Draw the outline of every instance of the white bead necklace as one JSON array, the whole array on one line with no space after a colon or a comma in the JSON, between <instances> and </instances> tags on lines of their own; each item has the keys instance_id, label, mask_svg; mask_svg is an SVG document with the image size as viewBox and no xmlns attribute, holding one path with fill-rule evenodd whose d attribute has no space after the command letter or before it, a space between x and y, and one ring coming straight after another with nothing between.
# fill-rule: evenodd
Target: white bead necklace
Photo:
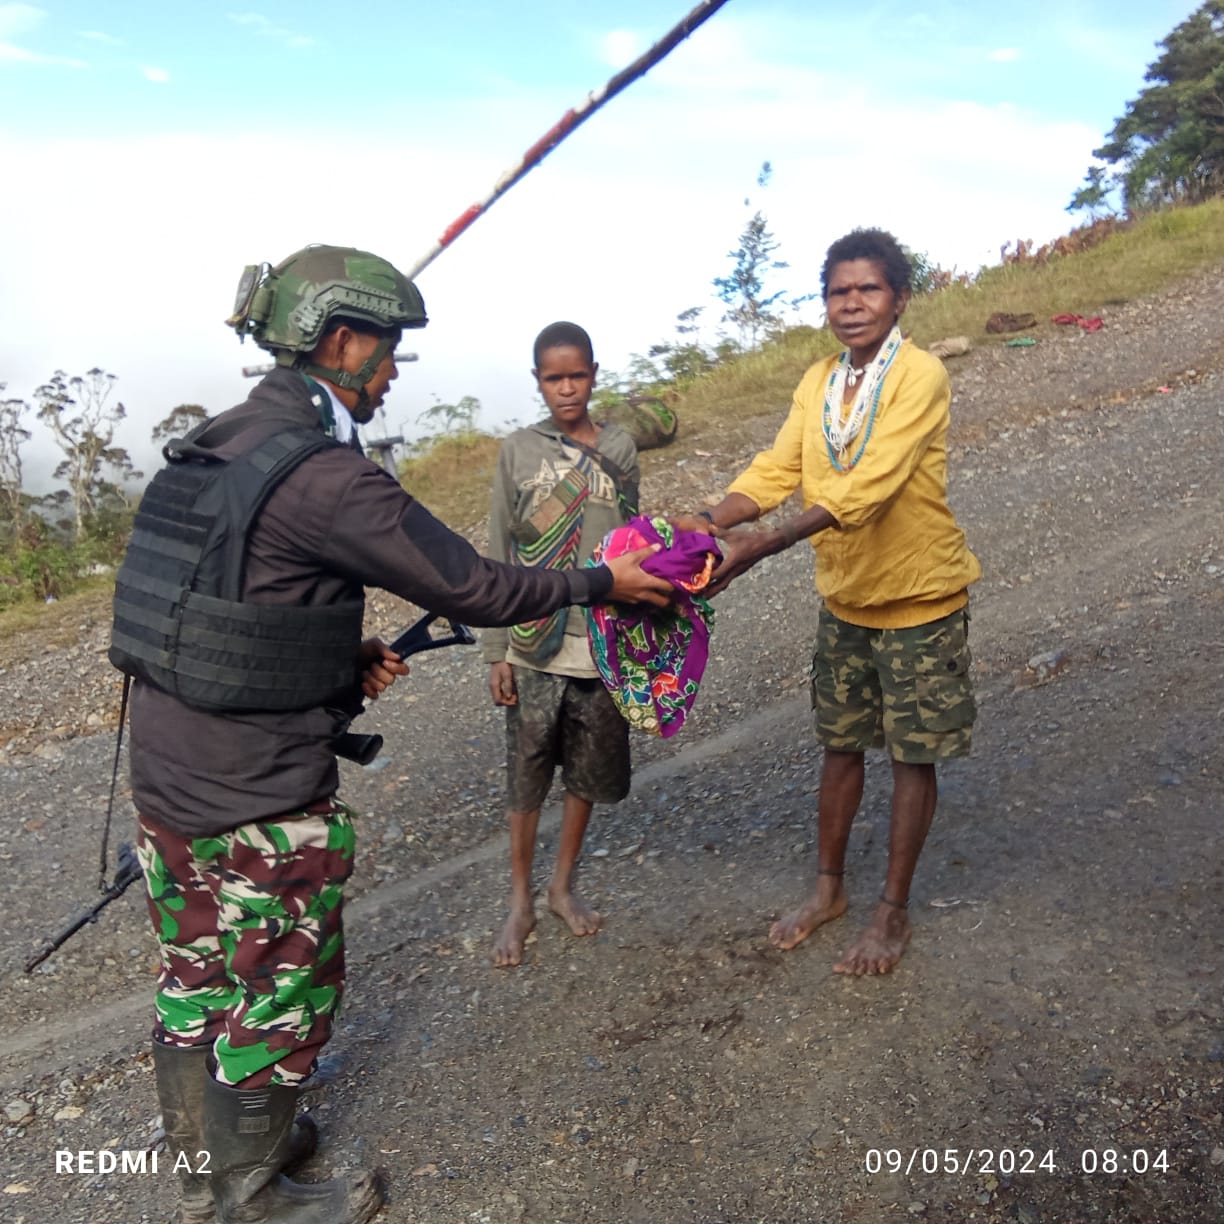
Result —
<instances>
[{"instance_id":1,"label":"white bead necklace","mask_svg":"<svg viewBox=\"0 0 1224 1224\"><path fill-rule=\"evenodd\" d=\"M877 395L881 383L902 342L900 330L895 324L874 359L863 368L851 366L849 350L843 351L826 387L822 424L826 441L842 467L846 466L849 447L860 431ZM845 412L844 398L847 385L854 387L861 377L863 383L847 416Z\"/></svg>"}]
</instances>

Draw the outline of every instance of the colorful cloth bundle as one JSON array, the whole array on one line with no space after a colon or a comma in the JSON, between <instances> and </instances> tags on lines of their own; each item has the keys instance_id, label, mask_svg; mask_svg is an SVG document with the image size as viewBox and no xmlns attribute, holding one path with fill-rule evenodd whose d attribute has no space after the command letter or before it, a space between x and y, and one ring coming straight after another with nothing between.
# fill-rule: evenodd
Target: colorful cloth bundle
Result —
<instances>
[{"instance_id":1,"label":"colorful cloth bundle","mask_svg":"<svg viewBox=\"0 0 1224 1224\"><path fill-rule=\"evenodd\" d=\"M722 555L716 540L706 533L675 531L665 519L638 516L608 534L588 564L595 564L657 543L665 547L644 561L641 568L672 583L678 593L670 608L648 610L604 604L586 610L591 656L611 697L630 726L666 738L678 733L695 699L708 658L708 641L715 614L708 601L696 593L704 589Z\"/></svg>"}]
</instances>

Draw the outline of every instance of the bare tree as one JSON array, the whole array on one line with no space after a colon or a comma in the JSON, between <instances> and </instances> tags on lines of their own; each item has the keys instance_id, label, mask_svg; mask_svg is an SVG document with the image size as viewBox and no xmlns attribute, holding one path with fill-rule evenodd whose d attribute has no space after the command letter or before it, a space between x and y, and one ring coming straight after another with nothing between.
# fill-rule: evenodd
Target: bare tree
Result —
<instances>
[{"instance_id":1,"label":"bare tree","mask_svg":"<svg viewBox=\"0 0 1224 1224\"><path fill-rule=\"evenodd\" d=\"M63 371L56 371L50 381L36 390L39 418L48 426L65 457L53 474L67 483L73 506L74 538L80 540L84 534L87 522L96 514L99 496L122 487L123 478L135 475L126 449L113 445L116 426L127 415L123 403L111 400L115 376L95 367L82 376L67 377ZM118 473L118 482L103 480L103 473L109 468Z\"/></svg>"},{"instance_id":2,"label":"bare tree","mask_svg":"<svg viewBox=\"0 0 1224 1224\"><path fill-rule=\"evenodd\" d=\"M4 520L14 539L19 535L25 516L26 503L23 491L22 448L32 435L24 426L23 419L30 407L22 399L10 398L0 400L0 496L2 500ZM0 392L4 391L6 384L0 382Z\"/></svg>"},{"instance_id":3,"label":"bare tree","mask_svg":"<svg viewBox=\"0 0 1224 1224\"><path fill-rule=\"evenodd\" d=\"M202 406L193 404L181 404L173 409L165 418L154 427L151 437L154 443L183 436L208 419L208 413Z\"/></svg>"}]
</instances>

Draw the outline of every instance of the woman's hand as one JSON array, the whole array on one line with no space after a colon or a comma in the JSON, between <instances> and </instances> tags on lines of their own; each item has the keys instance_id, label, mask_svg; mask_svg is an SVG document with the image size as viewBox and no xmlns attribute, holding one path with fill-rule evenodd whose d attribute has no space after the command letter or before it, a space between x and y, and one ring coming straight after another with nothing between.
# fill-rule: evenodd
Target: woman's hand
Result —
<instances>
[{"instance_id":1,"label":"woman's hand","mask_svg":"<svg viewBox=\"0 0 1224 1224\"><path fill-rule=\"evenodd\" d=\"M493 702L495 706L516 706L518 701L512 666L507 662L502 661L491 665L489 684Z\"/></svg>"},{"instance_id":2,"label":"woman's hand","mask_svg":"<svg viewBox=\"0 0 1224 1224\"><path fill-rule=\"evenodd\" d=\"M369 700L376 700L380 694L392 685L397 677L409 675L409 667L380 638L374 637L362 642L359 653L362 670L362 692Z\"/></svg>"},{"instance_id":3,"label":"woman's hand","mask_svg":"<svg viewBox=\"0 0 1224 1224\"><path fill-rule=\"evenodd\" d=\"M671 518L667 520L674 530L704 533L721 539L725 533L711 521L702 515L688 514Z\"/></svg>"},{"instance_id":4,"label":"woman's hand","mask_svg":"<svg viewBox=\"0 0 1224 1224\"><path fill-rule=\"evenodd\" d=\"M777 532L753 531L729 531L722 538L720 543L723 559L720 565L715 569L707 586L701 593L709 598L724 591L733 580L749 570L763 557L777 550L776 543Z\"/></svg>"}]
</instances>

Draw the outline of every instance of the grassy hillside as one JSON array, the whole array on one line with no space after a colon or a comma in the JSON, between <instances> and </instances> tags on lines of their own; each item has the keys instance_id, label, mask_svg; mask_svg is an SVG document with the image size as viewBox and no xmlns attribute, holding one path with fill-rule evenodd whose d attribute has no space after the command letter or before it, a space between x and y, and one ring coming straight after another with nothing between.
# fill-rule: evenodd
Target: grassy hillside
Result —
<instances>
[{"instance_id":1,"label":"grassy hillside","mask_svg":"<svg viewBox=\"0 0 1224 1224\"><path fill-rule=\"evenodd\" d=\"M967 335L975 345L999 343L1007 338L986 334L984 324L992 312L1033 313L1042 327L1057 312L1088 313L1162 290L1193 271L1224 261L1224 198L1201 205L1159 212L1140 219L1091 248L1063 254L1029 253L980 272L969 285L957 284L914 300L905 317L906 328L921 346L949 336ZM672 446L643 456L646 469L668 464L697 448L714 449L734 445L742 423L762 415L778 415L786 409L794 388L809 364L836 350L838 344L826 328L797 327L757 351L734 359L697 381L677 398L681 434ZM474 524L486 513L489 484L496 459L496 441L482 434L448 440L405 467L405 485L458 527Z\"/></svg>"},{"instance_id":2,"label":"grassy hillside","mask_svg":"<svg viewBox=\"0 0 1224 1224\"><path fill-rule=\"evenodd\" d=\"M1163 290L1178 279L1224 259L1224 198L1206 204L1151 214L1089 249L1042 260L1022 259L984 270L968 285L957 284L914 300L904 318L905 329L923 347L945 337L967 335L975 345L1003 342L1007 338L988 335L983 328L993 312L1033 313L1042 325L1055 313L1088 313ZM799 328L785 334L780 340L712 372L680 397L681 445L710 438L722 428L753 414L782 412L807 365L837 350L837 342L826 329Z\"/></svg>"},{"instance_id":3,"label":"grassy hillside","mask_svg":"<svg viewBox=\"0 0 1224 1224\"><path fill-rule=\"evenodd\" d=\"M109 624L110 605L114 584L110 576L100 575L86 580L81 588L64 597L49 604L38 600L16 603L0 612L0 642L26 634L37 634L40 649L48 650L72 644L79 640L83 629L105 614ZM0 651L0 665L4 665L4 655Z\"/></svg>"},{"instance_id":4,"label":"grassy hillside","mask_svg":"<svg viewBox=\"0 0 1224 1224\"><path fill-rule=\"evenodd\" d=\"M405 487L428 506L431 512L458 529L470 527L488 514L489 498L500 442L496 437L477 431L468 431L461 434L440 436L423 455L406 460L400 465L401 479Z\"/></svg>"}]
</instances>

